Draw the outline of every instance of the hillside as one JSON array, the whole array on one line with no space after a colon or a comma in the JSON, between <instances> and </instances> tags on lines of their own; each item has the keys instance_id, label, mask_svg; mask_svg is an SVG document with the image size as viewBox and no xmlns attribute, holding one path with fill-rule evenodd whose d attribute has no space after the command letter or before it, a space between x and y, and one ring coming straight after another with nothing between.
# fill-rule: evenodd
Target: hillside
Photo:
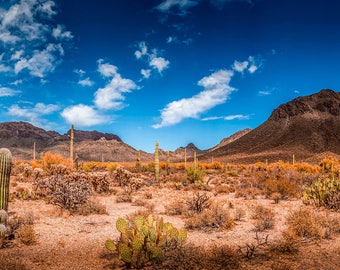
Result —
<instances>
[{"instance_id":1,"label":"hillside","mask_svg":"<svg viewBox=\"0 0 340 270\"><path fill-rule=\"evenodd\" d=\"M309 96L299 97L285 104L280 105L263 124L226 146L220 147L204 155L205 159L213 156L218 157L223 160L235 160L244 162L258 160L264 161L265 159L274 160L290 158L293 154L300 159L306 159L318 154L326 152L332 153L340 155L340 93L328 89Z\"/></svg>"}]
</instances>

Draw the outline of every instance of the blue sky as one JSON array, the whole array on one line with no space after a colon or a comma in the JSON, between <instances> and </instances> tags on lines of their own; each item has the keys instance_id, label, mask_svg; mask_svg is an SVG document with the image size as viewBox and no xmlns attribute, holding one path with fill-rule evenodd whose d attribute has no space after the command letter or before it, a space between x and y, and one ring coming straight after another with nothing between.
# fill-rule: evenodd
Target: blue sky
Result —
<instances>
[{"instance_id":1,"label":"blue sky","mask_svg":"<svg viewBox=\"0 0 340 270\"><path fill-rule=\"evenodd\" d=\"M11 0L0 1L0 121L26 121L48 130L55 130L63 134L74 124L76 129L95 130L117 134L125 142L137 149L153 152L156 139L160 142L160 147L166 150L174 150L191 142L201 149L207 149L216 145L223 139L244 128L255 128L266 120L276 107L297 97L311 94L327 87L339 92L340 79L340 1L320 0L311 1L249 0Z\"/></svg>"}]
</instances>

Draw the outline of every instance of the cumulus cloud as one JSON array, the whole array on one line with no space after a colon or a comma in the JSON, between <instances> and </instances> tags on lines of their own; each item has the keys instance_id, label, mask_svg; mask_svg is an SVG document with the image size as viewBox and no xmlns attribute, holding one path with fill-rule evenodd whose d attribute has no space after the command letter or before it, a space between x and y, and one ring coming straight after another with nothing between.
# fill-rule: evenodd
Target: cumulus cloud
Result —
<instances>
[{"instance_id":1,"label":"cumulus cloud","mask_svg":"<svg viewBox=\"0 0 340 270\"><path fill-rule=\"evenodd\" d=\"M48 73L54 71L55 65L58 61L59 56L64 56L64 51L60 44L48 44L46 48L42 51L36 50L30 58L22 58L15 64L14 69L15 73L18 74L23 70L27 68L32 76L42 78Z\"/></svg>"},{"instance_id":2,"label":"cumulus cloud","mask_svg":"<svg viewBox=\"0 0 340 270\"><path fill-rule=\"evenodd\" d=\"M69 123L77 125L75 126L79 126L86 127L101 124L107 123L110 121L110 117L100 114L95 108L82 104L78 104L80 105L71 106L66 108L62 111L61 116Z\"/></svg>"},{"instance_id":3,"label":"cumulus cloud","mask_svg":"<svg viewBox=\"0 0 340 270\"><path fill-rule=\"evenodd\" d=\"M143 76L143 78L148 79L151 75L151 70L149 69L141 69L141 73Z\"/></svg>"},{"instance_id":4,"label":"cumulus cloud","mask_svg":"<svg viewBox=\"0 0 340 270\"><path fill-rule=\"evenodd\" d=\"M18 94L19 93L20 93L22 92L18 90L14 90L10 88L4 87L0 87L0 97L5 97L14 96Z\"/></svg>"},{"instance_id":5,"label":"cumulus cloud","mask_svg":"<svg viewBox=\"0 0 340 270\"><path fill-rule=\"evenodd\" d=\"M197 5L199 2L199 0L164 0L163 2L156 7L156 9L162 12L167 13L175 10L175 13L182 16L183 15L187 14L188 9L193 7Z\"/></svg>"},{"instance_id":6,"label":"cumulus cloud","mask_svg":"<svg viewBox=\"0 0 340 270\"><path fill-rule=\"evenodd\" d=\"M161 73L162 73L163 70L169 67L170 62L164 58L162 57L153 57L149 63L149 64L152 68L157 69L158 72Z\"/></svg>"},{"instance_id":7,"label":"cumulus cloud","mask_svg":"<svg viewBox=\"0 0 340 270\"><path fill-rule=\"evenodd\" d=\"M205 89L194 96L188 98L184 98L168 103L161 111L161 123L153 125L153 128L160 128L177 124L184 120L184 119L191 118L197 119L203 113L218 105L225 103L232 92L236 90L236 89L230 86L230 82L236 71L242 73L247 69L249 73L255 72L258 67L254 57L250 56L247 61L235 61L230 70L222 69L202 78L197 84ZM245 119L248 116L240 115L232 115L223 117L224 120ZM205 118L202 120L213 120L220 119L220 117L214 117L210 118ZM254 65L254 69L249 70Z\"/></svg>"},{"instance_id":8,"label":"cumulus cloud","mask_svg":"<svg viewBox=\"0 0 340 270\"><path fill-rule=\"evenodd\" d=\"M34 107L21 107L17 104L12 105L8 110L8 114L15 117L19 117L21 119L26 119L33 124L35 124L41 126L42 121L43 123L42 117L46 115L52 114L60 109L58 105L52 104L37 103Z\"/></svg>"},{"instance_id":9,"label":"cumulus cloud","mask_svg":"<svg viewBox=\"0 0 340 270\"><path fill-rule=\"evenodd\" d=\"M16 0L11 2L7 9L0 9L0 48L5 51L3 57L7 64L6 68L1 68L0 72L7 72L11 71L17 74L26 69L31 76L42 78L54 71L57 65L60 64L64 54L64 44L74 37L71 32L66 30L63 25L53 25L53 18L57 13L55 9L55 2L51 0ZM12 50L5 49L10 46Z\"/></svg>"},{"instance_id":10,"label":"cumulus cloud","mask_svg":"<svg viewBox=\"0 0 340 270\"><path fill-rule=\"evenodd\" d=\"M72 39L73 37L72 33L69 31L65 31L64 29L65 27L61 25L57 25L57 27L53 29L52 34L54 38L58 40L67 39Z\"/></svg>"},{"instance_id":11,"label":"cumulus cloud","mask_svg":"<svg viewBox=\"0 0 340 270\"><path fill-rule=\"evenodd\" d=\"M205 89L193 97L180 99L180 100L169 103L165 108L161 110L161 119L162 119L160 124L153 125L154 128L159 128L174 125L178 123L187 118L198 118L200 114L216 106L225 102L229 96L235 89L230 86L229 83L233 75L233 71L227 70L220 70L215 72L208 76L202 78L198 83L198 85L203 86Z\"/></svg>"},{"instance_id":12,"label":"cumulus cloud","mask_svg":"<svg viewBox=\"0 0 340 270\"><path fill-rule=\"evenodd\" d=\"M85 87L87 86L91 86L95 83L88 77L87 78L79 80L78 83L80 85Z\"/></svg>"},{"instance_id":13,"label":"cumulus cloud","mask_svg":"<svg viewBox=\"0 0 340 270\"><path fill-rule=\"evenodd\" d=\"M123 78L118 72L118 68L116 66L106 63L99 59L98 64L98 70L103 76L107 77L111 77L111 79L107 85L103 88L99 88L95 93L94 104L100 109L106 109L104 110L113 109L119 109L123 106L123 102L125 99L124 93L128 93L135 89L138 89L138 87L132 80Z\"/></svg>"},{"instance_id":14,"label":"cumulus cloud","mask_svg":"<svg viewBox=\"0 0 340 270\"><path fill-rule=\"evenodd\" d=\"M104 87L100 88L94 93L93 104L91 105L80 104L66 107L61 114L61 115L67 122L75 124L79 126L90 126L107 123L112 120L112 117L107 115L107 110L118 110L124 107L125 94L139 88L132 80L124 78L118 72L118 68L110 63L106 63L102 58L97 61L98 66L97 70L107 81ZM88 86L92 85L92 81L88 78L78 81L84 86ZM79 69L74 71L82 77L86 72L83 70Z\"/></svg>"},{"instance_id":15,"label":"cumulus cloud","mask_svg":"<svg viewBox=\"0 0 340 270\"><path fill-rule=\"evenodd\" d=\"M249 56L247 60L242 62L238 61L234 61L232 68L233 70L239 72L243 74L246 70L247 71L252 74L253 73L255 73L260 67L262 64L260 59L256 60L255 57L251 56Z\"/></svg>"},{"instance_id":16,"label":"cumulus cloud","mask_svg":"<svg viewBox=\"0 0 340 270\"><path fill-rule=\"evenodd\" d=\"M163 71L169 67L170 63L171 62L163 57L159 56L159 51L156 49L152 49L150 53L147 44L143 41L138 44L138 50L135 51L135 55L136 59L141 60L146 60L146 61L151 68L155 70L161 75ZM149 69L143 69L142 68L141 73L143 75L143 79L148 79L151 75L151 70Z\"/></svg>"}]
</instances>

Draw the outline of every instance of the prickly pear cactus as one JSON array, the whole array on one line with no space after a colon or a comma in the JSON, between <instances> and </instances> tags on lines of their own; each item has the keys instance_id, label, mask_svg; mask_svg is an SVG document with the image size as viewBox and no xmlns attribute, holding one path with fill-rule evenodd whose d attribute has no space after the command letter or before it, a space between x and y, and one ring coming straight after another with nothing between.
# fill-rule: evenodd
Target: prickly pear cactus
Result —
<instances>
[{"instance_id":1,"label":"prickly pear cactus","mask_svg":"<svg viewBox=\"0 0 340 270\"><path fill-rule=\"evenodd\" d=\"M140 268L152 264L157 259L163 256L166 247L176 247L184 242L187 236L186 230L180 230L176 228L170 223L164 223L162 218L154 219L151 215L146 218L138 215L135 219L133 225L130 225L123 219L119 217L115 225L121 234L119 240L116 242L108 239L105 243L106 248L112 251L118 251L118 255L121 260L125 262L127 267Z\"/></svg>"},{"instance_id":2,"label":"prickly pear cactus","mask_svg":"<svg viewBox=\"0 0 340 270\"><path fill-rule=\"evenodd\" d=\"M10 176L11 168L12 156L10 151L6 148L1 148L0 151L0 209L4 209L6 211L8 210L9 190Z\"/></svg>"},{"instance_id":3,"label":"prickly pear cactus","mask_svg":"<svg viewBox=\"0 0 340 270\"><path fill-rule=\"evenodd\" d=\"M340 210L340 181L336 179L327 178L325 179L319 179L313 182L310 186L305 188L302 195L302 199L303 203L308 204L312 204L318 207L324 207L336 210Z\"/></svg>"}]
</instances>

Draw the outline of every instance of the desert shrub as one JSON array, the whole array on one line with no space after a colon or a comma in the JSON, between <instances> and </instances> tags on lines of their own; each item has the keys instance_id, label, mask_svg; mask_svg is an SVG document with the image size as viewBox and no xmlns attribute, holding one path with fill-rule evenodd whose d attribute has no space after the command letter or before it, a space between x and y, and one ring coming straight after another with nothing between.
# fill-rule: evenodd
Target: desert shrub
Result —
<instances>
[{"instance_id":1,"label":"desert shrub","mask_svg":"<svg viewBox=\"0 0 340 270\"><path fill-rule=\"evenodd\" d=\"M220 194L223 193L228 194L235 191L235 187L227 185L218 185L220 186L216 186L214 189L214 193L216 194Z\"/></svg>"},{"instance_id":2,"label":"desert shrub","mask_svg":"<svg viewBox=\"0 0 340 270\"><path fill-rule=\"evenodd\" d=\"M256 199L256 195L257 196L261 194L261 190L257 189L259 188L252 187L242 188L243 187L239 187L236 189L235 196L237 198L243 197L247 200L252 199Z\"/></svg>"},{"instance_id":3,"label":"desert shrub","mask_svg":"<svg viewBox=\"0 0 340 270\"><path fill-rule=\"evenodd\" d=\"M52 165L54 165L54 167L57 165L64 165L67 169L71 169L72 165L70 160L66 159L63 158L62 155L56 154L54 154L50 152L45 152L47 153L44 153L39 162L41 163L41 168L45 171L49 173L53 173L50 171L54 169Z\"/></svg>"},{"instance_id":4,"label":"desert shrub","mask_svg":"<svg viewBox=\"0 0 340 270\"><path fill-rule=\"evenodd\" d=\"M36 232L33 227L32 225L22 225L17 231L16 229L16 234L17 234L20 241L26 245L31 245L35 243L36 243Z\"/></svg>"},{"instance_id":5,"label":"desert shrub","mask_svg":"<svg viewBox=\"0 0 340 270\"><path fill-rule=\"evenodd\" d=\"M119 203L124 203L128 202L130 203L132 202L132 198L131 194L123 193L121 194L117 194L116 198L116 202Z\"/></svg>"},{"instance_id":6,"label":"desert shrub","mask_svg":"<svg viewBox=\"0 0 340 270\"><path fill-rule=\"evenodd\" d=\"M240 221L245 217L246 213L244 209L239 207L237 207L236 209L235 207L234 214L234 220L236 221Z\"/></svg>"},{"instance_id":7,"label":"desert shrub","mask_svg":"<svg viewBox=\"0 0 340 270\"><path fill-rule=\"evenodd\" d=\"M238 252L236 248L228 245L224 245L218 246L219 245L214 245L204 249L204 253L207 261L208 262L207 267L207 269L214 269L216 268L211 268L208 266L215 265L221 269L239 269L240 265L240 257Z\"/></svg>"},{"instance_id":8,"label":"desert shrub","mask_svg":"<svg viewBox=\"0 0 340 270\"><path fill-rule=\"evenodd\" d=\"M210 207L198 213L194 214L188 218L185 222L185 227L189 229L197 229L205 231L214 230L221 230L228 229L226 230L232 229L235 225L234 221L230 214L228 210L224 208L224 206L218 203L212 203Z\"/></svg>"},{"instance_id":9,"label":"desert shrub","mask_svg":"<svg viewBox=\"0 0 340 270\"><path fill-rule=\"evenodd\" d=\"M113 172L117 169L119 165L117 163L109 162L106 166L106 171Z\"/></svg>"},{"instance_id":10,"label":"desert shrub","mask_svg":"<svg viewBox=\"0 0 340 270\"><path fill-rule=\"evenodd\" d=\"M136 216L132 225L129 225L127 221L122 218L118 218L116 225L117 230L120 232L120 237L117 241L107 240L105 243L106 248L113 251L117 251L120 259L125 263L128 268L140 268L152 264L157 260L163 257L167 249L175 249L182 245L187 236L186 231L175 228L171 223L164 223L163 218L157 218L155 221L151 214L146 218L140 216Z\"/></svg>"},{"instance_id":11,"label":"desert shrub","mask_svg":"<svg viewBox=\"0 0 340 270\"><path fill-rule=\"evenodd\" d=\"M168 203L165 207L166 214L171 215L182 215L187 214L188 210L188 205L183 201L179 200L175 200L175 201Z\"/></svg>"},{"instance_id":12,"label":"desert shrub","mask_svg":"<svg viewBox=\"0 0 340 270\"><path fill-rule=\"evenodd\" d=\"M57 205L64 209L69 210L75 213L79 205L86 203L89 197L93 193L90 185L87 181L82 178L80 178L78 174L74 174L66 175L57 174L40 180L34 183L35 189L36 194L46 198L49 203Z\"/></svg>"},{"instance_id":13,"label":"desert shrub","mask_svg":"<svg viewBox=\"0 0 340 270\"><path fill-rule=\"evenodd\" d=\"M190 166L186 169L187 177L188 181L191 183L197 183L202 182L203 178L205 174L204 170L199 167Z\"/></svg>"},{"instance_id":14,"label":"desert shrub","mask_svg":"<svg viewBox=\"0 0 340 270\"><path fill-rule=\"evenodd\" d=\"M108 173L104 172L94 172L86 174L84 173L80 176L85 179L92 185L95 192L100 193L109 193L110 189L110 181L108 175Z\"/></svg>"},{"instance_id":15,"label":"desert shrub","mask_svg":"<svg viewBox=\"0 0 340 270\"><path fill-rule=\"evenodd\" d=\"M317 216L312 209L299 207L301 208L298 209L290 212L286 219L287 225L288 225L288 229L292 232L297 236L305 238L314 238L318 239L322 238L322 228Z\"/></svg>"},{"instance_id":16,"label":"desert shrub","mask_svg":"<svg viewBox=\"0 0 340 270\"><path fill-rule=\"evenodd\" d=\"M36 234L33 228L34 220L34 216L30 213L25 213L21 215L13 214L15 215L9 215L7 219L7 223L6 230L5 234L2 240L20 239L24 244L33 244L36 240Z\"/></svg>"},{"instance_id":17,"label":"desert shrub","mask_svg":"<svg viewBox=\"0 0 340 270\"><path fill-rule=\"evenodd\" d=\"M239 247L238 251L239 249L240 254L247 259L251 259L253 257L261 250L265 247L268 246L268 239L269 235L262 235L260 236L257 231L256 234L254 238L255 241L250 241L245 244L246 245L240 246Z\"/></svg>"},{"instance_id":18,"label":"desert shrub","mask_svg":"<svg viewBox=\"0 0 340 270\"><path fill-rule=\"evenodd\" d=\"M267 179L264 184L264 190L267 196L268 197L269 197L274 193L278 193L281 195L281 199L286 199L290 197L296 197L299 193L300 189L297 183L288 179Z\"/></svg>"},{"instance_id":19,"label":"desert shrub","mask_svg":"<svg viewBox=\"0 0 340 270\"><path fill-rule=\"evenodd\" d=\"M214 269L233 270L240 269L241 263L241 259L238 252L236 248L231 246L225 245L215 245L206 247L189 245L184 246L180 248L180 249L168 252L166 257L159 264L155 266L158 269L179 269L183 270L202 269Z\"/></svg>"},{"instance_id":20,"label":"desert shrub","mask_svg":"<svg viewBox=\"0 0 340 270\"><path fill-rule=\"evenodd\" d=\"M193 212L195 213L199 213L203 211L204 209L209 208L210 204L209 199L210 201L211 195L210 197L207 193L203 193L197 192L198 193L194 193L192 197L188 199L187 199L186 203L188 206L188 210Z\"/></svg>"},{"instance_id":21,"label":"desert shrub","mask_svg":"<svg viewBox=\"0 0 340 270\"><path fill-rule=\"evenodd\" d=\"M108 213L107 212L106 206L96 201L92 200L88 200L87 202L78 206L75 213L81 215L86 216L94 214L104 215Z\"/></svg>"},{"instance_id":22,"label":"desert shrub","mask_svg":"<svg viewBox=\"0 0 340 270\"><path fill-rule=\"evenodd\" d=\"M320 178L314 182L308 187L304 188L302 200L306 204L310 204L314 205L318 207L324 207L336 210L340 210L340 181L335 179L327 178Z\"/></svg>"},{"instance_id":23,"label":"desert shrub","mask_svg":"<svg viewBox=\"0 0 340 270\"><path fill-rule=\"evenodd\" d=\"M130 194L134 191L138 190L144 183L143 179L142 179L135 174L125 169L121 166L117 166L119 167L114 171L113 176L114 181L120 186L123 187L126 193Z\"/></svg>"},{"instance_id":24,"label":"desert shrub","mask_svg":"<svg viewBox=\"0 0 340 270\"><path fill-rule=\"evenodd\" d=\"M290 254L298 252L300 245L300 238L292 231L288 229L287 229L282 232L282 233L281 237L272 244L270 250L279 253L288 253Z\"/></svg>"},{"instance_id":25,"label":"desert shrub","mask_svg":"<svg viewBox=\"0 0 340 270\"><path fill-rule=\"evenodd\" d=\"M259 205L255 207L252 213L251 217L256 220L254 224L255 228L255 231L264 231L270 229L274 227L274 219L275 215L273 211L269 208L267 208L261 205Z\"/></svg>"},{"instance_id":26,"label":"desert shrub","mask_svg":"<svg viewBox=\"0 0 340 270\"><path fill-rule=\"evenodd\" d=\"M333 177L340 176L339 174L340 172L339 161L334 157L329 157L322 160L319 165L323 173Z\"/></svg>"}]
</instances>

